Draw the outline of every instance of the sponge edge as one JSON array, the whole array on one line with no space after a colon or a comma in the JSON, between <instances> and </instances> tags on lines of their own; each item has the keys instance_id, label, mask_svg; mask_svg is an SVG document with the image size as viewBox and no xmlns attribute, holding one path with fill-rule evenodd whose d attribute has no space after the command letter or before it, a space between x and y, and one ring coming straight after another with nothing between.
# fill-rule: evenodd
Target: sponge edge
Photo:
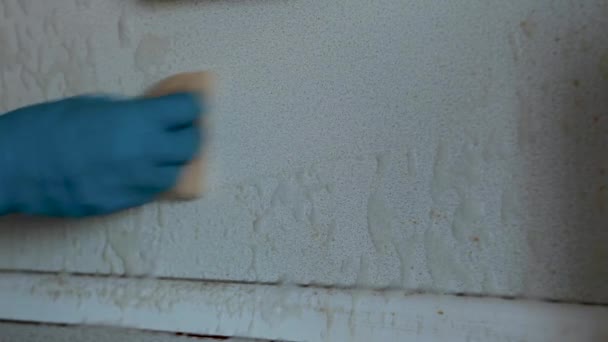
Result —
<instances>
[{"instance_id":1,"label":"sponge edge","mask_svg":"<svg viewBox=\"0 0 608 342\"><path fill-rule=\"evenodd\" d=\"M162 80L150 88L145 92L144 97L155 97L162 96L178 92L191 92L200 94L202 98L208 99L212 93L212 88L215 77L211 72L202 71L200 72L187 72L174 75ZM188 164L182 169L176 185L170 190L162 196L163 199L179 201L180 200L189 200L197 198L201 196L205 188L204 177L206 163L205 152L202 146L197 156ZM203 130L207 127L204 119L198 122L200 127Z\"/></svg>"}]
</instances>

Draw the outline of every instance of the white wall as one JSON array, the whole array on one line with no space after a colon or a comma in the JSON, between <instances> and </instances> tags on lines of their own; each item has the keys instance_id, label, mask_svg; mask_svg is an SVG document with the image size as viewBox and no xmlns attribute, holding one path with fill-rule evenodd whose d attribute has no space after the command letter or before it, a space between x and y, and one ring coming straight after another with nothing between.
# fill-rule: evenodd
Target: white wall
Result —
<instances>
[{"instance_id":1,"label":"white wall","mask_svg":"<svg viewBox=\"0 0 608 342\"><path fill-rule=\"evenodd\" d=\"M608 278L608 189L608 115L608 11L604 1L418 1L382 0L118 1L63 0L47 1L0 0L0 107L6 110L37 101L85 92L100 91L134 94L167 74L192 69L213 69L221 81L212 126L210 191L200 201L184 204L156 204L109 218L72 222L4 218L0 224L0 269L123 274L232 281L308 283L332 286L391 287L412 290L528 296L578 301L607 302L604 284Z\"/></svg>"}]
</instances>

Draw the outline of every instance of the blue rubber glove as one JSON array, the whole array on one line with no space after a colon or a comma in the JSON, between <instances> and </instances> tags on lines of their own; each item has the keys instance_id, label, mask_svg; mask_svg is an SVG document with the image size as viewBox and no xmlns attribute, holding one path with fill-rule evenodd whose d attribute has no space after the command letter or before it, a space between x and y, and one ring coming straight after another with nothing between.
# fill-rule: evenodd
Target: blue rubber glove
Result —
<instances>
[{"instance_id":1,"label":"blue rubber glove","mask_svg":"<svg viewBox=\"0 0 608 342\"><path fill-rule=\"evenodd\" d=\"M105 97L82 96L22 108L0 116L0 214L17 213L62 217L77 217L106 214L141 205L154 199L161 193L175 185L181 167L193 158L200 144L200 132L195 125L201 111L198 96L182 93L151 99L113 99Z\"/></svg>"}]
</instances>

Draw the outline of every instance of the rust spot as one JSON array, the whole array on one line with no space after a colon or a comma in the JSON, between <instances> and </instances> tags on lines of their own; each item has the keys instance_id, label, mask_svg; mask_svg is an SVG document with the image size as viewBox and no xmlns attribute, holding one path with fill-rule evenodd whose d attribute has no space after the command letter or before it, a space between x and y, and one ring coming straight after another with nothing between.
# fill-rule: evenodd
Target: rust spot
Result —
<instances>
[{"instance_id":1,"label":"rust spot","mask_svg":"<svg viewBox=\"0 0 608 342\"><path fill-rule=\"evenodd\" d=\"M442 315L444 315L444 311L440 310L439 311L438 309L437 314Z\"/></svg>"},{"instance_id":2,"label":"rust spot","mask_svg":"<svg viewBox=\"0 0 608 342\"><path fill-rule=\"evenodd\" d=\"M608 53L605 53L600 59L598 67L600 72L600 73L605 80L608 80Z\"/></svg>"},{"instance_id":3,"label":"rust spot","mask_svg":"<svg viewBox=\"0 0 608 342\"><path fill-rule=\"evenodd\" d=\"M479 242L480 240L480 238L476 236L474 236L470 239L474 242Z\"/></svg>"},{"instance_id":4,"label":"rust spot","mask_svg":"<svg viewBox=\"0 0 608 342\"><path fill-rule=\"evenodd\" d=\"M589 53L591 50L593 46L592 45L590 42L584 39L582 39L580 43L580 51L584 53Z\"/></svg>"},{"instance_id":5,"label":"rust spot","mask_svg":"<svg viewBox=\"0 0 608 342\"><path fill-rule=\"evenodd\" d=\"M601 185L598 189L596 196L596 200L597 206L600 212L604 212L605 210L608 206L608 186L604 185Z\"/></svg>"},{"instance_id":6,"label":"rust spot","mask_svg":"<svg viewBox=\"0 0 608 342\"><path fill-rule=\"evenodd\" d=\"M520 28L526 37L530 39L533 37L536 26L534 23L528 20L524 20L520 22Z\"/></svg>"}]
</instances>

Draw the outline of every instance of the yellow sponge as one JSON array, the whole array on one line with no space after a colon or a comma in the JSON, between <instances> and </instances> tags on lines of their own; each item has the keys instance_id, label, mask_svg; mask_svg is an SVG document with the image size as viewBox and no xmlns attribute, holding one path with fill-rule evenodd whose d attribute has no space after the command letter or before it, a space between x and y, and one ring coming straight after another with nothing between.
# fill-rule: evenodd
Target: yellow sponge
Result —
<instances>
[{"instance_id":1,"label":"yellow sponge","mask_svg":"<svg viewBox=\"0 0 608 342\"><path fill-rule=\"evenodd\" d=\"M156 97L170 94L178 92L192 92L199 93L206 102L212 92L212 85L215 77L212 73L203 71L201 72L189 72L177 74L162 80L145 92L144 97ZM189 164L184 167L176 184L164 197L171 200L187 200L196 198L200 196L204 190L204 176L206 163L205 158L204 147L201 147L199 153ZM198 122L200 127L204 131L206 126L204 119Z\"/></svg>"}]
</instances>

